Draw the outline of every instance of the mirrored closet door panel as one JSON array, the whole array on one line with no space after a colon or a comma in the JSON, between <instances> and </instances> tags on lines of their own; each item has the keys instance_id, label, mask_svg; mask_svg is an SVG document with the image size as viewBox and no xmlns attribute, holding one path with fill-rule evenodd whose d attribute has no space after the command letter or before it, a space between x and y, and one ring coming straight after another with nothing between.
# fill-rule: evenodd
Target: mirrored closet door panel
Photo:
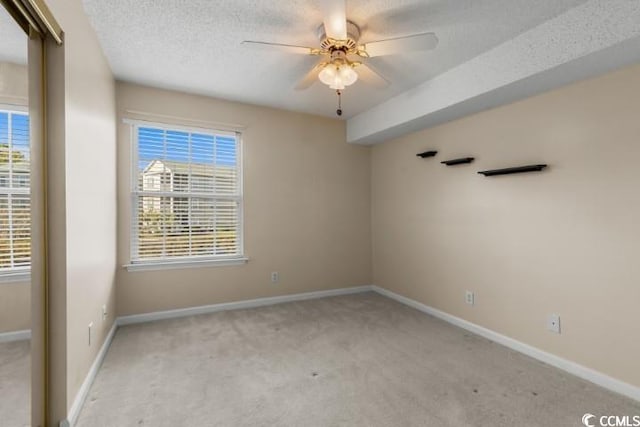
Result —
<instances>
[{"instance_id":1,"label":"mirrored closet door panel","mask_svg":"<svg viewBox=\"0 0 640 427\"><path fill-rule=\"evenodd\" d=\"M29 118L28 36L4 8L0 6L0 425L8 427L31 426L31 291L30 276L31 254L31 225L30 196L31 180Z\"/></svg>"}]
</instances>

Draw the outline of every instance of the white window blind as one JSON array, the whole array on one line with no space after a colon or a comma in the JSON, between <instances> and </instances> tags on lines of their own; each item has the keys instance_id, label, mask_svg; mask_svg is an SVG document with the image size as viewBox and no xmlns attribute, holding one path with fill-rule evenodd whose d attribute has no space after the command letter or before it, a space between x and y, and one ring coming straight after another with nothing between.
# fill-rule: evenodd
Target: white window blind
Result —
<instances>
[{"instance_id":1,"label":"white window blind","mask_svg":"<svg viewBox=\"0 0 640 427\"><path fill-rule=\"evenodd\" d=\"M134 166L132 188L133 219L132 224L132 263L167 261L237 258L242 255L242 207L240 137L237 133L183 129L178 129L162 125L149 125L133 124L134 156Z\"/></svg>"},{"instance_id":2,"label":"white window blind","mask_svg":"<svg viewBox=\"0 0 640 427\"><path fill-rule=\"evenodd\" d=\"M28 272L31 261L31 231L30 208L30 158L29 135L29 119L27 113L0 109L0 275L17 273L21 271Z\"/></svg>"}]
</instances>

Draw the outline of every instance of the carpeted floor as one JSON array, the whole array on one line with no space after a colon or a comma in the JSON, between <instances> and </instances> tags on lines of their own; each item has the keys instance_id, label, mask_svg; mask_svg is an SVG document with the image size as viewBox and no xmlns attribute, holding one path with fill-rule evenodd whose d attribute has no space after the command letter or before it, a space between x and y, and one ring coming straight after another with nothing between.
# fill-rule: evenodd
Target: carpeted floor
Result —
<instances>
[{"instance_id":1,"label":"carpeted floor","mask_svg":"<svg viewBox=\"0 0 640 427\"><path fill-rule=\"evenodd\" d=\"M30 425L30 341L25 340L5 343L0 343L0 426L5 427L21 427Z\"/></svg>"},{"instance_id":2,"label":"carpeted floor","mask_svg":"<svg viewBox=\"0 0 640 427\"><path fill-rule=\"evenodd\" d=\"M640 403L612 393L496 344L376 294L366 293L244 310L224 312L122 327L118 331L79 417L78 427L125 426L421 426L451 426L580 426L583 414L640 415Z\"/></svg>"}]
</instances>

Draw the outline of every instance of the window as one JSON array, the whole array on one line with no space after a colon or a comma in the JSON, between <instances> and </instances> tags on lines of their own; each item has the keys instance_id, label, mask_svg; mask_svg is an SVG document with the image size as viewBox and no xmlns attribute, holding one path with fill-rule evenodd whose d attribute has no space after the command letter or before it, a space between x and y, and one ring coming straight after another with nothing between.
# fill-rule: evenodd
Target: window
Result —
<instances>
[{"instance_id":1,"label":"window","mask_svg":"<svg viewBox=\"0 0 640 427\"><path fill-rule=\"evenodd\" d=\"M132 264L163 263L184 261L229 260L242 258L242 209L240 135L236 133L177 128L160 125L133 124L134 158L133 164L132 201L133 212L131 256Z\"/></svg>"},{"instance_id":2,"label":"window","mask_svg":"<svg viewBox=\"0 0 640 427\"><path fill-rule=\"evenodd\" d=\"M23 112L0 109L0 278L29 272L31 260L30 184L29 118L27 114Z\"/></svg>"}]
</instances>

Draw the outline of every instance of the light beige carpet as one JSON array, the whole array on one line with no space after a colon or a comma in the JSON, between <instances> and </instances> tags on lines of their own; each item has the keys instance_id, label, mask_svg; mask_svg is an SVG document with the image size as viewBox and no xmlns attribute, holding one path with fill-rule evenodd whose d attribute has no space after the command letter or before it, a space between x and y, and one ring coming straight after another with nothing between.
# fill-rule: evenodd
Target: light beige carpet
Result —
<instances>
[{"instance_id":1,"label":"light beige carpet","mask_svg":"<svg viewBox=\"0 0 640 427\"><path fill-rule=\"evenodd\" d=\"M30 425L30 340L19 341L4 343L0 343L0 426L5 427L22 427Z\"/></svg>"},{"instance_id":2,"label":"light beige carpet","mask_svg":"<svg viewBox=\"0 0 640 427\"><path fill-rule=\"evenodd\" d=\"M119 329L79 417L79 427L130 426L451 426L580 426L583 413L640 415L640 403L622 397L376 294L361 294L204 315L123 327Z\"/></svg>"}]
</instances>

